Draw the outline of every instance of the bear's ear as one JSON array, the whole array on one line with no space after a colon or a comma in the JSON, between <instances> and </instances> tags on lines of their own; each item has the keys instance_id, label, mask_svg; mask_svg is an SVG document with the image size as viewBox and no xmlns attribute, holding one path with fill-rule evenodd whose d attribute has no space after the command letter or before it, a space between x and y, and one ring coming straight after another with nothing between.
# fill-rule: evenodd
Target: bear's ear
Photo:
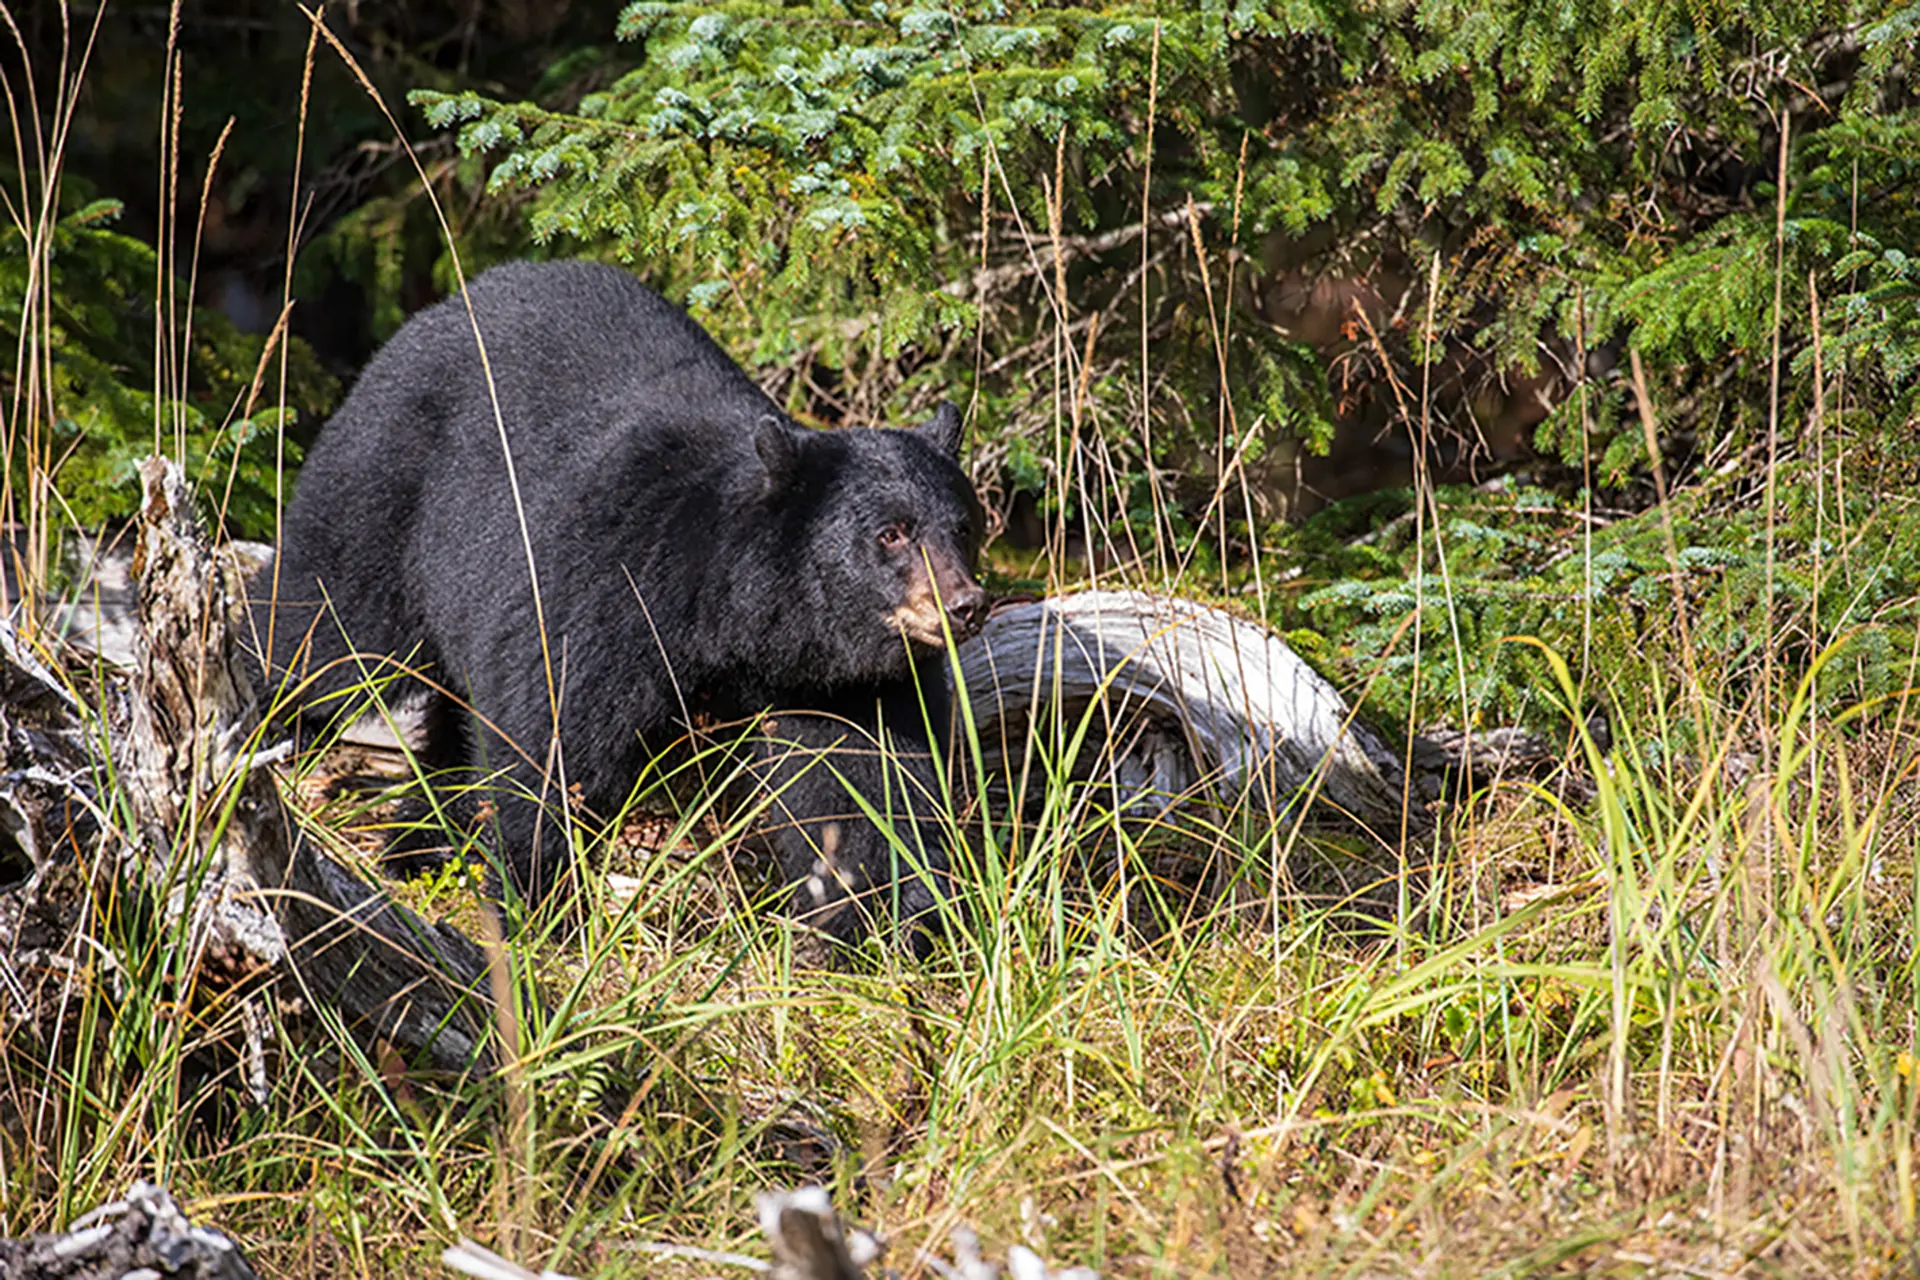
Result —
<instances>
[{"instance_id":1,"label":"bear's ear","mask_svg":"<svg viewBox=\"0 0 1920 1280\"><path fill-rule=\"evenodd\" d=\"M961 415L952 403L943 401L936 409L933 416L914 430L916 434L949 456L958 459L961 444L963 427Z\"/></svg>"},{"instance_id":2,"label":"bear's ear","mask_svg":"<svg viewBox=\"0 0 1920 1280\"><path fill-rule=\"evenodd\" d=\"M783 488L797 465L798 444L793 435L780 419L770 414L760 417L755 430L755 448L767 475L769 493Z\"/></svg>"}]
</instances>

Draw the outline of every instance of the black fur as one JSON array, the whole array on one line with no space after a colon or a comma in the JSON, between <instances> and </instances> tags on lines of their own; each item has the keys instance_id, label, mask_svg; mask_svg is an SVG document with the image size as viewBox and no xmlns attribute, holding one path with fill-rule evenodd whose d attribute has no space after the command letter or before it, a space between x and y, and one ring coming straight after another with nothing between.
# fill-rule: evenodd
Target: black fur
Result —
<instances>
[{"instance_id":1,"label":"black fur","mask_svg":"<svg viewBox=\"0 0 1920 1280\"><path fill-rule=\"evenodd\" d=\"M971 579L982 514L958 461L959 417L948 405L918 430L809 431L793 425L693 321L623 271L570 263L503 265L473 280L468 292L419 313L376 356L312 448L285 519L278 566L256 580L255 622L276 679L311 675L306 703L363 678L353 653L402 657L469 701L430 718L428 762L508 772L495 794L499 848L515 887L531 901L547 897L568 863L553 772L546 769L552 728L548 660L560 695L559 737L565 782L602 818L619 810L648 760L696 719L727 722L777 710L751 744L789 822L774 844L786 876L816 891L802 905L843 937L857 926L843 896L898 885L900 909L913 914L933 904L922 878L898 879L896 849L833 777L836 771L877 810L903 815L892 828L909 858L944 873L930 745L949 719L935 594L960 637L979 625L985 596ZM544 608L545 657L528 567L528 542ZM522 523L501 445L510 444ZM816 880L824 845L835 873ZM885 737L893 766L872 748ZM823 750L829 767L802 767Z\"/></svg>"}]
</instances>

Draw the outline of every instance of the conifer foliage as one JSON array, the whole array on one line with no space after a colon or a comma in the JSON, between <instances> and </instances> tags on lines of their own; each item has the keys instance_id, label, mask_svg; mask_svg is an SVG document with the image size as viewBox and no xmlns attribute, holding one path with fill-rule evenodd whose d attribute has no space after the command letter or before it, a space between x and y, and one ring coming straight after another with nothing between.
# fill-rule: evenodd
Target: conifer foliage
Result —
<instances>
[{"instance_id":1,"label":"conifer foliage","mask_svg":"<svg viewBox=\"0 0 1920 1280\"><path fill-rule=\"evenodd\" d=\"M1391 360L1410 376L1427 337L1464 358L1462 382L1557 360L1577 372L1573 348L1635 343L1708 434L1749 430L1764 416L1776 266L1775 173L1786 132L1785 271L1823 296L1835 352L1914 411L1912 156L1920 153L1911 76L1919 9L1832 3L1163 4L1104 7L998 1L979 5L633 3L617 27L635 65L611 84L564 104L500 103L476 93L416 93L428 119L490 162L490 191L518 196L536 242L639 262L767 358L805 351L846 377L913 351L906 373L949 356L939 375L1009 399L1008 432L1034 434L1046 398L1021 399L1053 352L1007 361L1048 327L1075 323L1096 375L1121 376L1144 323L1176 360L1155 374L1152 410L1212 446L1218 373L1210 350L1180 365L1181 344L1224 335L1237 429L1325 437L1330 367ZM1356 332L1340 350L1306 350L1258 323L1222 324L1232 247L1257 264L1240 272L1239 299L1258 298L1264 267L1408 278L1412 291L1379 348ZM1780 317L1789 359L1807 358L1805 286ZM1544 425L1539 441L1571 458L1580 439L1563 412ZM1593 387L1602 425L1621 422L1622 378ZM978 321L992 352L947 351L947 337ZM1182 462L1177 429L1157 435L1162 464ZM1608 460L1619 475L1638 441L1636 426ZM1124 454L1138 386L1133 410L1108 416ZM1470 396L1458 397L1455 426L1470 437ZM1027 305L1025 319L998 305L1009 293ZM1153 251L1126 237L1145 222ZM1086 345L1087 315L1106 320ZM1437 257L1440 294L1425 293Z\"/></svg>"}]
</instances>

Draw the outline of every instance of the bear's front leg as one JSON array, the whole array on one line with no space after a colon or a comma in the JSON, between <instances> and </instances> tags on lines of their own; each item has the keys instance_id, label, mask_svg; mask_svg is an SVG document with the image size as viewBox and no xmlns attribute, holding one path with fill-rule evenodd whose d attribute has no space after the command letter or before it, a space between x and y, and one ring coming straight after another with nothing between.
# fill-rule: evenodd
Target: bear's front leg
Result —
<instances>
[{"instance_id":1,"label":"bear's front leg","mask_svg":"<svg viewBox=\"0 0 1920 1280\"><path fill-rule=\"evenodd\" d=\"M575 887L567 883L574 862L572 837L559 781L529 761L517 759L500 774L481 767L474 772L493 776L479 810L487 818L480 836L492 864L488 880L488 895L504 906L511 901L521 913L545 903L566 885L567 898Z\"/></svg>"},{"instance_id":2,"label":"bear's front leg","mask_svg":"<svg viewBox=\"0 0 1920 1280\"><path fill-rule=\"evenodd\" d=\"M895 921L918 949L923 951L938 903L946 894L951 803L931 743L928 712L911 686L847 700L842 715L815 711L776 711L756 732L757 780L769 800L763 822L792 894L790 908L796 917L847 943Z\"/></svg>"}]
</instances>

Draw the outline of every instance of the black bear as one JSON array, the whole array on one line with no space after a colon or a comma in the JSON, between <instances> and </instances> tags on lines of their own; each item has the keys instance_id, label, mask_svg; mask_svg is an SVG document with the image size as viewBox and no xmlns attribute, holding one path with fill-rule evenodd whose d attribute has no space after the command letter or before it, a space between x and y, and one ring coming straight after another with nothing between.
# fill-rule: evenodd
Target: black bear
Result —
<instances>
[{"instance_id":1,"label":"black bear","mask_svg":"<svg viewBox=\"0 0 1920 1280\"><path fill-rule=\"evenodd\" d=\"M929 910L946 864L933 745L946 730L945 639L967 637L982 623L987 596L973 578L982 509L958 461L960 418L949 404L918 428L817 431L795 426L689 316L619 269L586 262L501 265L409 321L372 360L309 454L285 517L278 558L253 584L255 630L271 677L306 706L361 683L384 657L401 661L398 685L432 698L423 753L429 765L493 774L496 851L513 886L528 902L546 898L569 863L564 806L580 803L603 819L621 808L651 757L695 723L746 722L774 710L749 739L759 783L776 795L774 848L787 879L811 890L799 907L834 934L848 938L860 925L848 898L870 894L904 918Z\"/></svg>"}]
</instances>

